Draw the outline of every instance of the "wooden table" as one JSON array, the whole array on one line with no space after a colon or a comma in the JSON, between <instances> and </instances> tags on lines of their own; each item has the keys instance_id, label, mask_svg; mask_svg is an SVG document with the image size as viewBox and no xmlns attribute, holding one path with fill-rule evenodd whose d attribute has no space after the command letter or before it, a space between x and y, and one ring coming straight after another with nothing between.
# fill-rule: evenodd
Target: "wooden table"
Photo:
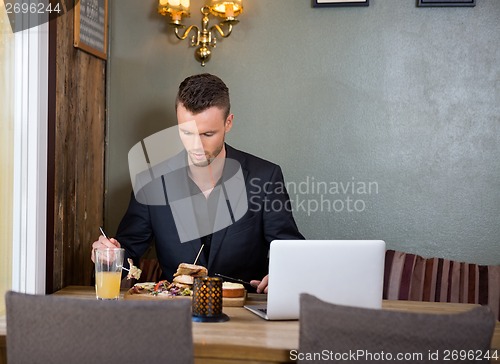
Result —
<instances>
[{"instance_id":1,"label":"wooden table","mask_svg":"<svg viewBox=\"0 0 500 364\"><path fill-rule=\"evenodd\" d=\"M230 317L230 321L222 323L193 323L193 333L196 363L215 364L243 362L250 363L291 363L290 350L298 348L299 338L299 321L265 321L243 308L237 307L225 307L224 312ZM419 302L411 301L383 301L383 309L414 312L443 313L456 313L463 312L476 306L467 304ZM85 299L95 299L94 287L70 286L54 294ZM500 322L497 322L491 348L500 350ZM250 295L249 299L252 303L265 300L265 295ZM2 343L1 338L5 338L5 321L0 320L0 347Z\"/></svg>"}]
</instances>

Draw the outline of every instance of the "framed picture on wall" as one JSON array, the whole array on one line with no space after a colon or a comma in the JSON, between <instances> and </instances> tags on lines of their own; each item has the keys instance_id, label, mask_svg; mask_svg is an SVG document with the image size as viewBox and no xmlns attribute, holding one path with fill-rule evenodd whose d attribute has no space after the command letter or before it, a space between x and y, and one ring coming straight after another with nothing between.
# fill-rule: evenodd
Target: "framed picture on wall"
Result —
<instances>
[{"instance_id":1,"label":"framed picture on wall","mask_svg":"<svg viewBox=\"0 0 500 364\"><path fill-rule=\"evenodd\" d=\"M107 59L108 25L108 0L80 0L76 2L74 9L74 46L103 59Z\"/></svg>"},{"instance_id":2,"label":"framed picture on wall","mask_svg":"<svg viewBox=\"0 0 500 364\"><path fill-rule=\"evenodd\" d=\"M369 0L348 0L350 1L342 0L312 0L312 6L315 7L331 7L352 6L368 6L369 4Z\"/></svg>"},{"instance_id":3,"label":"framed picture on wall","mask_svg":"<svg viewBox=\"0 0 500 364\"><path fill-rule=\"evenodd\" d=\"M476 0L417 0L417 6L420 7L474 7L476 4Z\"/></svg>"}]
</instances>

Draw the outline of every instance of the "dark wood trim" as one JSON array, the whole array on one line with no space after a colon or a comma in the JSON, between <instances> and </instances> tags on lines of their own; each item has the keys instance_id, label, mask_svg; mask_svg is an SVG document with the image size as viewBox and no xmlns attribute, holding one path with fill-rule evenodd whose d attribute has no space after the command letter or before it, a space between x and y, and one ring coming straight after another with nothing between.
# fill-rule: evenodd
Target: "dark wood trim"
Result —
<instances>
[{"instance_id":1,"label":"dark wood trim","mask_svg":"<svg viewBox=\"0 0 500 364\"><path fill-rule=\"evenodd\" d=\"M55 210L54 206L55 166L55 139L56 117L56 60L57 38L57 23L56 18L52 18L49 22L49 49L48 72L48 114L47 147L47 197L46 220L46 294L54 293L53 275L54 269L54 217Z\"/></svg>"}]
</instances>

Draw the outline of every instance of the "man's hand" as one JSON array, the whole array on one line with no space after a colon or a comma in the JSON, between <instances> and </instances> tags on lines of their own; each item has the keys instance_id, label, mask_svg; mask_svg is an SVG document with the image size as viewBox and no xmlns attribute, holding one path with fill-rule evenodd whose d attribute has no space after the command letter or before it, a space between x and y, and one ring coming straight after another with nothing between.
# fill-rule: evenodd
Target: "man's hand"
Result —
<instances>
[{"instance_id":1,"label":"man's hand","mask_svg":"<svg viewBox=\"0 0 500 364\"><path fill-rule=\"evenodd\" d=\"M257 280L251 280L250 283L252 286L256 288L257 293L268 293L268 275L266 275L261 281Z\"/></svg>"},{"instance_id":2,"label":"man's hand","mask_svg":"<svg viewBox=\"0 0 500 364\"><path fill-rule=\"evenodd\" d=\"M91 256L91 260L95 263L95 255L94 253L96 249L115 248L120 248L121 246L119 242L115 239L113 238L107 239L102 235L100 235L98 240L93 243L92 246Z\"/></svg>"}]
</instances>

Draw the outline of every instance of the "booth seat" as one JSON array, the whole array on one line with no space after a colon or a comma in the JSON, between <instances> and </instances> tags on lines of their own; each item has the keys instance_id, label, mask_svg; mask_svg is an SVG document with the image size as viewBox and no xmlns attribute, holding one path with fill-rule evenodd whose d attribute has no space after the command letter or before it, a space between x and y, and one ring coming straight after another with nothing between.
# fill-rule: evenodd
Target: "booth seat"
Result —
<instances>
[{"instance_id":1,"label":"booth seat","mask_svg":"<svg viewBox=\"0 0 500 364\"><path fill-rule=\"evenodd\" d=\"M500 304L500 266L471 264L440 258L427 258L414 254L391 250L386 250L383 294L383 298L391 300L403 300L439 302L472 303L489 306L493 312L497 320L499 320Z\"/></svg>"}]
</instances>

